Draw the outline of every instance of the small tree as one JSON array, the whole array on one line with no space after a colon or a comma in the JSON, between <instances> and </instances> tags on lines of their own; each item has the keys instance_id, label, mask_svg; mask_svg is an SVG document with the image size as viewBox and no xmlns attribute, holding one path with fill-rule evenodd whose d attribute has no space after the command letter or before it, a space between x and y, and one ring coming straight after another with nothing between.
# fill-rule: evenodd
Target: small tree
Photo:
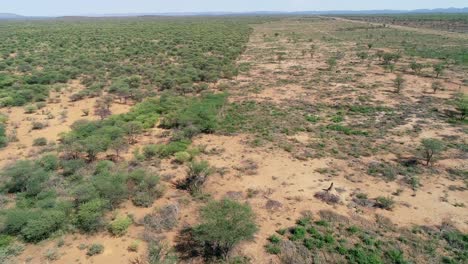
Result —
<instances>
[{"instance_id":1,"label":"small tree","mask_svg":"<svg viewBox=\"0 0 468 264\"><path fill-rule=\"evenodd\" d=\"M188 174L186 178L178 182L177 183L177 187L181 189L188 190L191 194L195 194L200 193L202 188L208 177L212 172L212 168L210 167L208 162L204 161L192 161L189 165L187 174Z\"/></svg>"},{"instance_id":2,"label":"small tree","mask_svg":"<svg viewBox=\"0 0 468 264\"><path fill-rule=\"evenodd\" d=\"M126 139L122 138L117 138L110 143L109 147L116 152L115 153L115 154L117 158L120 158L121 151L129 150L128 149L128 142Z\"/></svg>"},{"instance_id":3,"label":"small tree","mask_svg":"<svg viewBox=\"0 0 468 264\"><path fill-rule=\"evenodd\" d=\"M468 95L462 95L456 100L455 104L456 104L455 106L460 115L460 120L464 120L468 114Z\"/></svg>"},{"instance_id":4,"label":"small tree","mask_svg":"<svg viewBox=\"0 0 468 264\"><path fill-rule=\"evenodd\" d=\"M252 239L257 229L255 222L255 216L250 206L239 203L225 198L224 200L211 202L201 210L202 223L194 228L194 239L199 242L207 246L210 250L209 254L218 257L226 258L233 247L240 242L244 240L248 240Z\"/></svg>"},{"instance_id":5,"label":"small tree","mask_svg":"<svg viewBox=\"0 0 468 264\"><path fill-rule=\"evenodd\" d=\"M436 78L437 78L441 75L442 75L445 69L445 68L444 64L440 63L438 64L433 65L433 69L436 74Z\"/></svg>"},{"instance_id":6,"label":"small tree","mask_svg":"<svg viewBox=\"0 0 468 264\"><path fill-rule=\"evenodd\" d=\"M95 115L99 116L101 120L103 120L110 115L111 115L111 111L108 109L106 105L102 104L96 104L95 107Z\"/></svg>"},{"instance_id":7,"label":"small tree","mask_svg":"<svg viewBox=\"0 0 468 264\"><path fill-rule=\"evenodd\" d=\"M436 156L445 149L445 147L444 143L440 140L432 138L425 138L427 139L422 139L421 144L421 153L426 163L426 166L430 166L429 165L434 163Z\"/></svg>"},{"instance_id":8,"label":"small tree","mask_svg":"<svg viewBox=\"0 0 468 264\"><path fill-rule=\"evenodd\" d=\"M419 63L416 62L416 61L412 61L414 62L411 62L410 66L412 70L413 70L415 74L419 75L423 67L423 65Z\"/></svg>"},{"instance_id":9,"label":"small tree","mask_svg":"<svg viewBox=\"0 0 468 264\"><path fill-rule=\"evenodd\" d=\"M402 90L404 86L405 80L401 74L397 75L397 76L394 81L394 87L396 88L395 92L398 93Z\"/></svg>"},{"instance_id":10,"label":"small tree","mask_svg":"<svg viewBox=\"0 0 468 264\"><path fill-rule=\"evenodd\" d=\"M126 123L124 127L125 134L127 135L129 145L130 144L135 144L137 140L136 141L136 136L143 131L143 126L141 122L135 121L131 121L127 123Z\"/></svg>"},{"instance_id":11,"label":"small tree","mask_svg":"<svg viewBox=\"0 0 468 264\"><path fill-rule=\"evenodd\" d=\"M431 86L432 89L434 94L438 91L436 90L441 90L443 87L441 82L437 81L435 82L433 82Z\"/></svg>"},{"instance_id":12,"label":"small tree","mask_svg":"<svg viewBox=\"0 0 468 264\"><path fill-rule=\"evenodd\" d=\"M327 60L328 67L328 71L329 69L330 71L334 69L335 68L337 64L337 60L336 57L333 56L331 57Z\"/></svg>"}]
</instances>

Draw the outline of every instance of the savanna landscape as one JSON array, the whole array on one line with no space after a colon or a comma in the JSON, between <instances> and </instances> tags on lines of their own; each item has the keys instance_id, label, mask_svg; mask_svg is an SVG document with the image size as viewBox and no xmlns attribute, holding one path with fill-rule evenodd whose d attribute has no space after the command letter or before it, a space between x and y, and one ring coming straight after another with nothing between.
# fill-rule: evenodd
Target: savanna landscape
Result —
<instances>
[{"instance_id":1,"label":"savanna landscape","mask_svg":"<svg viewBox=\"0 0 468 264\"><path fill-rule=\"evenodd\" d=\"M273 263L277 264L328 263L468 263L468 122L468 14L447 14L443 15L301 16L269 16L86 18L73 17L49 20L0 21L0 263L97 263L161 264L184 263Z\"/></svg>"}]
</instances>

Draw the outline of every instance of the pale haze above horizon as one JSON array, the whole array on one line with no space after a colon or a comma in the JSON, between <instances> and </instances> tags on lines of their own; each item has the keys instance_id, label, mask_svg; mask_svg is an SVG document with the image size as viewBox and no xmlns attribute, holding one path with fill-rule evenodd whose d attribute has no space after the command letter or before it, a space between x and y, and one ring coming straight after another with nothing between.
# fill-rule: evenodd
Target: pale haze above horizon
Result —
<instances>
[{"instance_id":1,"label":"pale haze above horizon","mask_svg":"<svg viewBox=\"0 0 468 264\"><path fill-rule=\"evenodd\" d=\"M12 13L29 16L52 16L75 15L117 14L134 13L155 13L178 12L240 12L263 11L308 11L343 10L381 10L385 9L398 10L428 9L453 7L460 8L468 6L468 0L404 0L383 1L367 0L357 0L353 1L345 0L241 0L232 1L212 0L95 0L66 1L62 0L0 0L0 13Z\"/></svg>"}]
</instances>

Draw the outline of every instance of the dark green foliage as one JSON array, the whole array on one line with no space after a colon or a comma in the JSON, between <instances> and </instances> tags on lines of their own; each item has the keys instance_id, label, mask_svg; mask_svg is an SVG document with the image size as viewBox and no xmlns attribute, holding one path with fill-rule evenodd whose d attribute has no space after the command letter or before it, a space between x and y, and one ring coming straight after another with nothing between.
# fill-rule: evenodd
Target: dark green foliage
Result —
<instances>
[{"instance_id":1,"label":"dark green foliage","mask_svg":"<svg viewBox=\"0 0 468 264\"><path fill-rule=\"evenodd\" d=\"M8 138L7 140L5 126L3 123L0 123L0 148L1 148L5 147L8 143Z\"/></svg>"},{"instance_id":2,"label":"dark green foliage","mask_svg":"<svg viewBox=\"0 0 468 264\"><path fill-rule=\"evenodd\" d=\"M190 140L182 140L180 141L176 141L170 142L167 144L152 145L148 145L143 147L143 155L148 159L154 157L162 158L166 158L171 156L178 152L180 152L185 151L190 144L191 144Z\"/></svg>"},{"instance_id":3,"label":"dark green foliage","mask_svg":"<svg viewBox=\"0 0 468 264\"><path fill-rule=\"evenodd\" d=\"M2 173L4 178L8 179L4 187L7 192L14 193L22 192L26 195L31 197L35 196L43 190L50 176L48 172L47 172L42 168L30 161L22 160L24 161L19 161L8 167Z\"/></svg>"},{"instance_id":4,"label":"dark green foliage","mask_svg":"<svg viewBox=\"0 0 468 264\"><path fill-rule=\"evenodd\" d=\"M293 235L289 238L294 241L303 239L305 237L306 233L306 229L303 227L299 226L294 228L293 228L291 232L292 234Z\"/></svg>"},{"instance_id":5,"label":"dark green foliage","mask_svg":"<svg viewBox=\"0 0 468 264\"><path fill-rule=\"evenodd\" d=\"M464 121L467 115L468 117L468 95L462 94L457 98L455 102L455 106L457 110L459 113L459 119L463 121L463 119Z\"/></svg>"},{"instance_id":6,"label":"dark green foliage","mask_svg":"<svg viewBox=\"0 0 468 264\"><path fill-rule=\"evenodd\" d=\"M225 200L211 202L201 210L201 224L194 228L194 238L198 241L210 246L212 255L222 257L226 257L229 252L235 245L244 240L251 240L257 229L255 222L255 218L254 214L249 206L241 204L237 202L225 199Z\"/></svg>"},{"instance_id":7,"label":"dark green foliage","mask_svg":"<svg viewBox=\"0 0 468 264\"><path fill-rule=\"evenodd\" d=\"M94 175L91 180L100 197L108 202L108 204L112 209L119 205L124 199L128 198L127 179L127 175L119 172L115 173L109 172L105 172L100 174Z\"/></svg>"},{"instance_id":8,"label":"dark green foliage","mask_svg":"<svg viewBox=\"0 0 468 264\"><path fill-rule=\"evenodd\" d=\"M59 165L59 160L56 155L51 154L47 154L47 155L42 156L36 163L44 169L44 170L49 171L54 171L58 169Z\"/></svg>"},{"instance_id":9,"label":"dark green foliage","mask_svg":"<svg viewBox=\"0 0 468 264\"><path fill-rule=\"evenodd\" d=\"M342 219L336 216L336 220L308 222L298 221L298 225L288 229L290 232L280 233L281 237L274 235L269 238L265 248L268 253L277 255L295 252L306 249L310 250L312 255L320 255L328 259L341 260L345 263L368 264L374 264L393 263L397 264L424 263L436 260L445 263L463 263L468 259L467 250L468 236L451 227L441 231L430 230L426 233L422 230L415 236L405 229L387 230L383 233L381 227L359 226L351 225L347 223L349 219ZM284 239L289 239L292 243L278 243ZM307 233L303 234L303 228L307 229Z\"/></svg>"},{"instance_id":10,"label":"dark green foliage","mask_svg":"<svg viewBox=\"0 0 468 264\"><path fill-rule=\"evenodd\" d=\"M211 133L216 131L218 127L218 111L226 104L227 94L208 94L198 98L179 98L161 97L161 106L167 110L168 110L162 119L161 126L167 128L174 128L180 130L182 134L181 136L190 138L199 133Z\"/></svg>"},{"instance_id":11,"label":"dark green foliage","mask_svg":"<svg viewBox=\"0 0 468 264\"><path fill-rule=\"evenodd\" d=\"M15 106L46 99L51 85L63 83L84 75L83 82L87 89L75 95L74 100L98 94L110 83L109 91L125 102L129 99L138 101L147 96L155 93L147 87L156 87L161 90L174 89L200 82L214 82L220 78L232 78L238 71L234 62L244 49L250 33L249 22L262 19L189 18L191 19L114 19L81 21L77 23L70 21L42 21L38 23L21 22L17 23L6 23L2 25L0 51L3 54L17 53L17 57L6 56L0 65L0 106ZM47 49L37 48L47 42ZM39 66L43 68L39 71L35 69ZM20 71L21 75L14 73Z\"/></svg>"},{"instance_id":12,"label":"dark green foliage","mask_svg":"<svg viewBox=\"0 0 468 264\"><path fill-rule=\"evenodd\" d=\"M326 128L333 131L341 132L347 135L358 135L367 136L369 132L365 131L355 130L355 129L345 126L338 124L331 124L326 127Z\"/></svg>"},{"instance_id":13,"label":"dark green foliage","mask_svg":"<svg viewBox=\"0 0 468 264\"><path fill-rule=\"evenodd\" d=\"M37 242L45 239L49 237L50 235L61 227L65 221L66 217L64 212L58 211L46 210L41 212L39 217L35 219L29 219L25 226L21 229L21 234L27 242Z\"/></svg>"},{"instance_id":14,"label":"dark green foliage","mask_svg":"<svg viewBox=\"0 0 468 264\"><path fill-rule=\"evenodd\" d=\"M65 176L69 176L75 174L79 170L85 167L86 163L83 159L73 159L71 160L64 160L60 161L60 165L62 168L62 174Z\"/></svg>"},{"instance_id":15,"label":"dark green foliage","mask_svg":"<svg viewBox=\"0 0 468 264\"><path fill-rule=\"evenodd\" d=\"M47 238L54 232L58 230L63 224L65 220L65 214L63 211L53 210L47 210L39 211L31 209L13 209L6 211L4 227L3 231L8 234L15 235L21 235L27 242L37 242Z\"/></svg>"},{"instance_id":16,"label":"dark green foliage","mask_svg":"<svg viewBox=\"0 0 468 264\"><path fill-rule=\"evenodd\" d=\"M137 170L132 172L129 176L128 182L131 183L130 186L134 186L129 190L132 196L132 201L135 206L144 207L149 207L153 204L154 200L160 196L160 191L162 191L158 188L159 180L159 176L151 174L143 170Z\"/></svg>"},{"instance_id":17,"label":"dark green foliage","mask_svg":"<svg viewBox=\"0 0 468 264\"><path fill-rule=\"evenodd\" d=\"M459 260L463 262L468 260L468 234L460 232L461 231L455 230L448 230L443 232L442 236L448 244L451 250L457 253L455 259Z\"/></svg>"}]
</instances>

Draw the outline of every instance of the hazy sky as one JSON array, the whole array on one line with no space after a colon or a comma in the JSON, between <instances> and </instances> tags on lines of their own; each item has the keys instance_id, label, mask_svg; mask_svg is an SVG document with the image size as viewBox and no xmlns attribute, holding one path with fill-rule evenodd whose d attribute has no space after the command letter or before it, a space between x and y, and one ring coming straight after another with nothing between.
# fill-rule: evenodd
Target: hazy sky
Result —
<instances>
[{"instance_id":1,"label":"hazy sky","mask_svg":"<svg viewBox=\"0 0 468 264\"><path fill-rule=\"evenodd\" d=\"M293 11L316 10L358 10L381 9L408 9L431 8L464 7L468 6L468 0L363 0L0 0L0 13L15 13L23 15L45 15L49 16L58 15L74 15L97 14L120 13L183 12L224 11L232 11L236 12L249 11Z\"/></svg>"}]
</instances>

